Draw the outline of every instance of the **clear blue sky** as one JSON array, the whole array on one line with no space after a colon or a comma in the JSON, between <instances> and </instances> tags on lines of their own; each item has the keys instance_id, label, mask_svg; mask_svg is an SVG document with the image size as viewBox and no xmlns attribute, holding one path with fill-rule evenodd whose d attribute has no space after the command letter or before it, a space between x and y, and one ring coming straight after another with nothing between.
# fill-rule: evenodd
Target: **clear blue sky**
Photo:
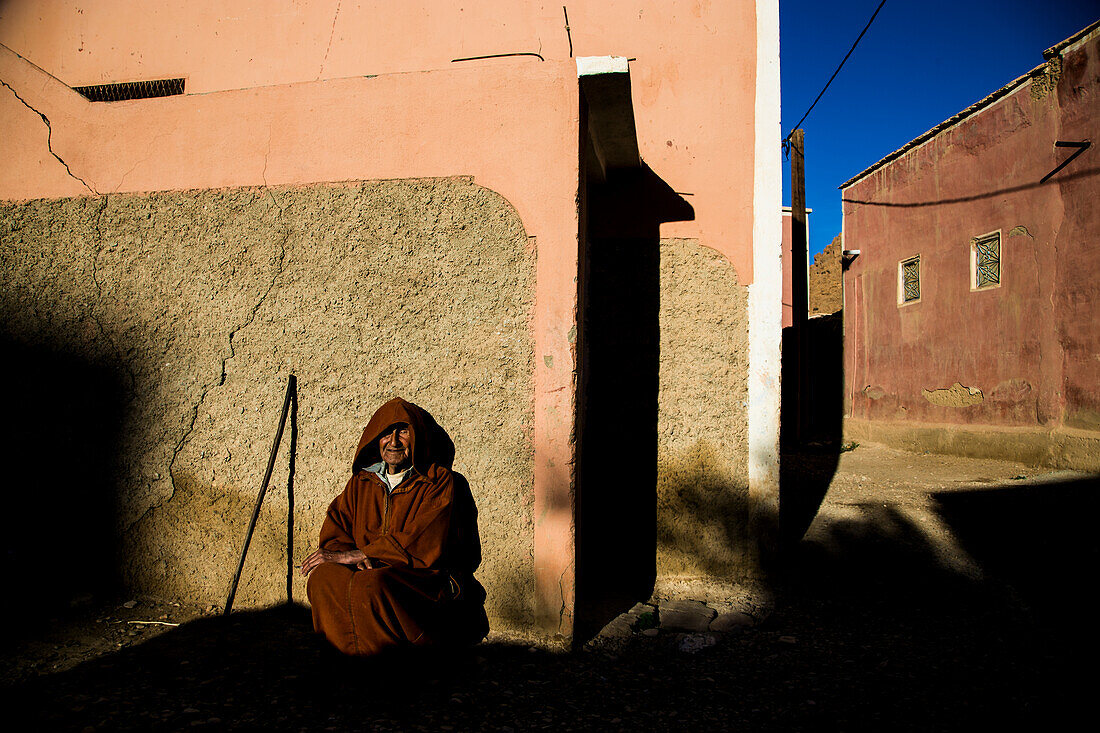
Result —
<instances>
[{"instance_id":1,"label":"clear blue sky","mask_svg":"<svg viewBox=\"0 0 1100 733\"><path fill-rule=\"evenodd\" d=\"M810 217L810 256L820 252L842 228L839 185L897 148L1043 62L1042 52L1100 18L1100 0L888 0L828 91L801 126L805 131L807 206L814 210ZM802 117L875 10L881 0L780 0L782 109L783 135ZM790 205L789 161L784 158L784 205Z\"/></svg>"}]
</instances>

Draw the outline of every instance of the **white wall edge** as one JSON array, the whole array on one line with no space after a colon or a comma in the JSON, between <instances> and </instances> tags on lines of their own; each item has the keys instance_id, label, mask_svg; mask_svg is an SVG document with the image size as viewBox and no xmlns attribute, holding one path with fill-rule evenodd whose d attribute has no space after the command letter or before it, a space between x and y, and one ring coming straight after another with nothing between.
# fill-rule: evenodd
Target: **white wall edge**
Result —
<instances>
[{"instance_id":1,"label":"white wall edge","mask_svg":"<svg viewBox=\"0 0 1100 733\"><path fill-rule=\"evenodd\" d=\"M629 74L629 65L626 57L608 56L592 56L590 57L577 57L576 61L578 73L578 77L593 75L620 73Z\"/></svg>"},{"instance_id":2,"label":"white wall edge","mask_svg":"<svg viewBox=\"0 0 1100 733\"><path fill-rule=\"evenodd\" d=\"M748 471L750 495L756 512L774 512L778 517L781 337L782 331L782 192L779 6L777 0L756 0L757 59L756 68L753 222L753 281L749 289L749 343L748 426L749 440Z\"/></svg>"}]
</instances>

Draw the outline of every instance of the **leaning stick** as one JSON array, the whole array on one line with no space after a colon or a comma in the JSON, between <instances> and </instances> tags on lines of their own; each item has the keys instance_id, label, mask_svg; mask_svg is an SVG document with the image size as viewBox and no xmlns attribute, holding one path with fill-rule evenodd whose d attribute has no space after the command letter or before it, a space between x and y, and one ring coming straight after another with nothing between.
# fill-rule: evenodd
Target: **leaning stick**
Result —
<instances>
[{"instance_id":1,"label":"leaning stick","mask_svg":"<svg viewBox=\"0 0 1100 733\"><path fill-rule=\"evenodd\" d=\"M292 373L288 379L287 389L280 418L261 487L259 491L241 552L237 569L230 588L223 615L230 615L237 587L244 567L246 556L273 470L285 425L292 396L296 391L296 378Z\"/></svg>"}]
</instances>

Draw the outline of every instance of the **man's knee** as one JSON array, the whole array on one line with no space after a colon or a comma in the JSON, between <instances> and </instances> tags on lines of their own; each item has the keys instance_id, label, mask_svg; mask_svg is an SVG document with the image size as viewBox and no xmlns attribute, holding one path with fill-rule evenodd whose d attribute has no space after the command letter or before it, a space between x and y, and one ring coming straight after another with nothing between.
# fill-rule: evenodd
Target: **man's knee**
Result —
<instances>
[{"instance_id":1,"label":"man's knee","mask_svg":"<svg viewBox=\"0 0 1100 733\"><path fill-rule=\"evenodd\" d=\"M327 562L320 565L310 572L307 581L307 596L313 603L313 598L326 594L343 592L354 571L343 565Z\"/></svg>"},{"instance_id":2,"label":"man's knee","mask_svg":"<svg viewBox=\"0 0 1100 733\"><path fill-rule=\"evenodd\" d=\"M366 594L388 594L394 586L395 580L389 568L377 568L356 571L354 577L350 579L355 592Z\"/></svg>"}]
</instances>

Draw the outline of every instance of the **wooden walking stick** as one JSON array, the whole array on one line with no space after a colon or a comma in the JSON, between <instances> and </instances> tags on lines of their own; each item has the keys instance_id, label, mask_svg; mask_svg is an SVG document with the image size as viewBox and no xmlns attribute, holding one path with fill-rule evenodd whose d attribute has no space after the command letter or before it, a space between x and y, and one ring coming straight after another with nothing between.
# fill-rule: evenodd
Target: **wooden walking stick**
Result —
<instances>
[{"instance_id":1,"label":"wooden walking stick","mask_svg":"<svg viewBox=\"0 0 1100 733\"><path fill-rule=\"evenodd\" d=\"M230 588L223 615L230 615L235 594L243 569L247 552L258 518L273 470L292 399L296 402L296 378L292 373L288 379L287 389L280 418L270 454L268 463L249 524L241 552L237 569Z\"/></svg>"}]
</instances>

